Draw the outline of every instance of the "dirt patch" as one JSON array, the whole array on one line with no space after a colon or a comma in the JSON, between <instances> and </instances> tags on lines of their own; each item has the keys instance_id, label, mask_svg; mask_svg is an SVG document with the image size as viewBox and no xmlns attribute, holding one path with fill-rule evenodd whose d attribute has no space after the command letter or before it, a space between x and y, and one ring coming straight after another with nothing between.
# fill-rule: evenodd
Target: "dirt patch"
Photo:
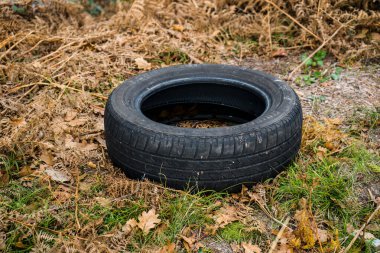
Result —
<instances>
[{"instance_id":1,"label":"dirt patch","mask_svg":"<svg viewBox=\"0 0 380 253\"><path fill-rule=\"evenodd\" d=\"M300 86L293 81L287 81L300 97L304 115L312 115L319 118L327 117L330 118L340 118L344 119L353 116L355 112L359 108L365 108L376 111L380 106L380 78L379 65L371 65L373 66L347 67L341 74L339 80L330 80L322 83L318 82L310 85ZM301 62L299 56L289 56L288 58L284 58L268 60L263 60L259 58L254 58L246 59L243 61L231 60L225 63L238 65L267 72L280 78L286 80L290 72ZM337 63L330 60L324 66L325 69L332 69Z\"/></svg>"}]
</instances>

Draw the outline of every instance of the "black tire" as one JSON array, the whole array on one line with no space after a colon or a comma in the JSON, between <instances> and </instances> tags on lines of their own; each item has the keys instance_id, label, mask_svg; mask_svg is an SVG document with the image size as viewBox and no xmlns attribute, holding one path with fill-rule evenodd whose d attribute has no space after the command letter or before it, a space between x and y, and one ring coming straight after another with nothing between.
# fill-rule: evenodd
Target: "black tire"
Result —
<instances>
[{"instance_id":1,"label":"black tire","mask_svg":"<svg viewBox=\"0 0 380 253\"><path fill-rule=\"evenodd\" d=\"M206 189L236 191L240 189L242 184L249 185L276 176L295 156L300 148L302 129L302 112L299 100L294 91L284 82L274 77L261 72L228 65L181 65L147 72L127 80L113 91L107 103L105 113L105 135L109 156L116 166L122 168L129 177L140 179L146 178L160 182L170 187L181 189L192 187L198 190ZM232 118L238 125L205 129L183 128L162 123L167 119L152 119L157 108L166 108L166 106L191 103L201 105L206 104L215 110L209 113L218 118ZM237 116L223 114L224 110L236 110ZM201 112L199 118L211 116Z\"/></svg>"}]
</instances>

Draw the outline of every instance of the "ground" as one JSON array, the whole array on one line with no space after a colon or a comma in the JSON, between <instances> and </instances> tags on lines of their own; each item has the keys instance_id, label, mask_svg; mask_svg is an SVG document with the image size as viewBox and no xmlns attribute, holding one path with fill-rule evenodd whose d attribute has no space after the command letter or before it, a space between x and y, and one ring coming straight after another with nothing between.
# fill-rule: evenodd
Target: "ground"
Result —
<instances>
[{"instance_id":1,"label":"ground","mask_svg":"<svg viewBox=\"0 0 380 253\"><path fill-rule=\"evenodd\" d=\"M374 241L380 238L380 159L379 155L380 111L379 34L375 27L378 15L377 2L365 1L347 6L346 2L319 1L315 3L291 4L281 1L242 1L238 5L228 1L159 1L152 6L141 1L117 1L109 5L101 1L83 1L83 5L66 2L45 2L15 1L11 3L1 3L0 27L5 31L0 38L0 252L292 252L376 252ZM249 188L243 187L240 193L206 192L194 193L184 190L175 190L156 183L128 179L108 158L103 133L104 106L110 92L124 80L145 71L170 65L203 62L231 64L261 70L286 80L300 97L304 114L303 139L300 153L288 169L275 178Z\"/></svg>"}]
</instances>

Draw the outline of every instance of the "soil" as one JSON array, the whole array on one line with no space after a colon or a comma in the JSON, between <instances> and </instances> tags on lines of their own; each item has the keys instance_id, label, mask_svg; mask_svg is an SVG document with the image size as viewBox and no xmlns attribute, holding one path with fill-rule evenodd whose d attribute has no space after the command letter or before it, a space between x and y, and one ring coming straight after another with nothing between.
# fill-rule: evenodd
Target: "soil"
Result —
<instances>
[{"instance_id":1,"label":"soil","mask_svg":"<svg viewBox=\"0 0 380 253\"><path fill-rule=\"evenodd\" d=\"M294 82L288 82L300 97L304 115L311 115L318 118L322 118L326 117L333 118L340 118L344 119L353 115L358 108L365 108L375 110L380 107L380 65L368 65L370 66L352 67L347 67L341 74L339 80L329 81L321 83L317 82L311 85L300 86ZM232 64L267 72L286 80L287 76L301 61L294 56L284 58L280 58L269 60L264 60L257 58L252 58L241 61L234 59L225 62L228 64ZM336 64L330 59L324 68L329 69L334 68Z\"/></svg>"}]
</instances>

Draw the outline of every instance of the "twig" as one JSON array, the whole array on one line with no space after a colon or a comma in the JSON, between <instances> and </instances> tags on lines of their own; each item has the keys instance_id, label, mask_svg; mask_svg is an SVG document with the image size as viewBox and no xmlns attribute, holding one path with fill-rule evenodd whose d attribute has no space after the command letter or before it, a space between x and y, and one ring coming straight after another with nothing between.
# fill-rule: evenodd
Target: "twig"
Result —
<instances>
[{"instance_id":1,"label":"twig","mask_svg":"<svg viewBox=\"0 0 380 253\"><path fill-rule=\"evenodd\" d=\"M292 229L286 225L288 224L285 224L279 220L274 217L270 212L260 201L255 198L254 200L262 211L270 218L277 223L281 225L290 228L288 229Z\"/></svg>"},{"instance_id":2,"label":"twig","mask_svg":"<svg viewBox=\"0 0 380 253\"><path fill-rule=\"evenodd\" d=\"M335 37L342 28L347 26L351 21L348 21L348 22L342 25L326 40L313 52L300 64L289 74L287 79L290 80L292 79L292 77L296 71L297 71L310 59L319 51L332 39Z\"/></svg>"},{"instance_id":3,"label":"twig","mask_svg":"<svg viewBox=\"0 0 380 253\"><path fill-rule=\"evenodd\" d=\"M272 51L272 43L271 32L272 34L271 29L271 20L270 13L271 9L270 6L267 14L268 18L268 30L270 50L271 53Z\"/></svg>"},{"instance_id":4,"label":"twig","mask_svg":"<svg viewBox=\"0 0 380 253\"><path fill-rule=\"evenodd\" d=\"M36 48L43 42L51 42L63 40L61 37L51 37L53 38L43 39L39 41L32 47L26 51L21 53L20 56L23 56L30 52Z\"/></svg>"},{"instance_id":5,"label":"twig","mask_svg":"<svg viewBox=\"0 0 380 253\"><path fill-rule=\"evenodd\" d=\"M356 233L354 237L351 241L349 245L344 249L341 250L340 253L347 253L353 245L361 233L373 218L375 215L380 209L380 203L377 207L367 220L362 226Z\"/></svg>"},{"instance_id":6,"label":"twig","mask_svg":"<svg viewBox=\"0 0 380 253\"><path fill-rule=\"evenodd\" d=\"M13 35L6 38L6 39L0 42L0 49L6 45L16 37L16 35Z\"/></svg>"},{"instance_id":7,"label":"twig","mask_svg":"<svg viewBox=\"0 0 380 253\"><path fill-rule=\"evenodd\" d=\"M191 54L186 50L185 51L182 47L180 50L186 54L194 63L198 64L202 64L203 62L203 61L197 58Z\"/></svg>"},{"instance_id":8,"label":"twig","mask_svg":"<svg viewBox=\"0 0 380 253\"><path fill-rule=\"evenodd\" d=\"M25 227L33 229L36 228L48 231L57 235L61 235L62 233L63 232L54 230L44 227L39 226L35 226L31 224L25 223L11 218L7 218L11 221L15 223L17 223ZM84 238L74 235L72 235L68 234L64 236L75 238L82 240L88 241L88 239Z\"/></svg>"},{"instance_id":9,"label":"twig","mask_svg":"<svg viewBox=\"0 0 380 253\"><path fill-rule=\"evenodd\" d=\"M19 89L28 87L33 86L37 84L40 85L51 86L62 89L63 90L67 89L72 90L78 92L85 92L85 91L75 88L60 84L52 82L48 83L44 82L36 82L38 83L33 83L19 86L14 88L9 91L9 93L13 93L19 90ZM90 95L104 100L107 100L107 97L104 96L99 94L88 92Z\"/></svg>"},{"instance_id":10,"label":"twig","mask_svg":"<svg viewBox=\"0 0 380 253\"><path fill-rule=\"evenodd\" d=\"M193 4L196 8L200 8L199 7L195 0L191 0Z\"/></svg>"},{"instance_id":11,"label":"twig","mask_svg":"<svg viewBox=\"0 0 380 253\"><path fill-rule=\"evenodd\" d=\"M33 33L33 32L34 31L30 32L25 36L14 44L6 51L0 56L0 60L2 60L2 58L3 58L15 47L20 43L23 41Z\"/></svg>"},{"instance_id":12,"label":"twig","mask_svg":"<svg viewBox=\"0 0 380 253\"><path fill-rule=\"evenodd\" d=\"M315 34L307 28L304 26L298 21L293 17L280 8L280 7L271 1L269 0L263 0L266 2L270 4L280 11L282 13L292 20L292 21L298 25L310 34L320 41L323 41L320 37Z\"/></svg>"},{"instance_id":13,"label":"twig","mask_svg":"<svg viewBox=\"0 0 380 253\"><path fill-rule=\"evenodd\" d=\"M321 7L323 0L319 0L318 3L318 5L317 14L319 18Z\"/></svg>"},{"instance_id":14,"label":"twig","mask_svg":"<svg viewBox=\"0 0 380 253\"><path fill-rule=\"evenodd\" d=\"M16 101L19 102L31 92L37 87L37 84L35 84L31 87L33 88L31 88L26 92L20 96L20 98Z\"/></svg>"},{"instance_id":15,"label":"twig","mask_svg":"<svg viewBox=\"0 0 380 253\"><path fill-rule=\"evenodd\" d=\"M55 74L56 73L65 66L65 64L78 54L77 52L74 52L72 55L63 60L62 60L59 62L51 66L51 69L55 69L52 74Z\"/></svg>"},{"instance_id":16,"label":"twig","mask_svg":"<svg viewBox=\"0 0 380 253\"><path fill-rule=\"evenodd\" d=\"M80 181L79 174L79 169L77 166L76 177L76 183L75 200L75 217L78 229L78 230L82 228L81 227L78 216L78 207L79 191L79 179Z\"/></svg>"},{"instance_id":17,"label":"twig","mask_svg":"<svg viewBox=\"0 0 380 253\"><path fill-rule=\"evenodd\" d=\"M56 54L66 48L69 47L77 42L78 41L75 41L71 42L60 47L56 50L49 54L42 57L37 60L37 61L41 62L41 61L50 57Z\"/></svg>"},{"instance_id":18,"label":"twig","mask_svg":"<svg viewBox=\"0 0 380 253\"><path fill-rule=\"evenodd\" d=\"M270 250L269 249L268 253L272 253L275 249L279 240L287 227L288 222L289 224L290 217L287 217L276 237L274 241L272 242Z\"/></svg>"},{"instance_id":19,"label":"twig","mask_svg":"<svg viewBox=\"0 0 380 253\"><path fill-rule=\"evenodd\" d=\"M321 253L325 253L324 252L320 238L318 232L318 226L316 222L315 218L312 212L312 195L313 189L312 186L309 192L309 210L308 210L310 214L312 221L312 225L314 226L315 230L315 234L317 238L319 245Z\"/></svg>"}]
</instances>

